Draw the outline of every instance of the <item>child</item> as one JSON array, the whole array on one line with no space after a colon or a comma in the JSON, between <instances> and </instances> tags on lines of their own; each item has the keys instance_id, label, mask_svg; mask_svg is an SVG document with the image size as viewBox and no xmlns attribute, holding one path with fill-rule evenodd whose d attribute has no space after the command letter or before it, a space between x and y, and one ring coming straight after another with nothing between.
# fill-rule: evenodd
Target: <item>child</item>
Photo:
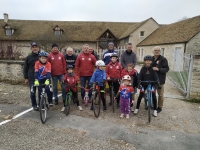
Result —
<instances>
[{"instance_id":1,"label":"child","mask_svg":"<svg viewBox=\"0 0 200 150\"><path fill-rule=\"evenodd\" d=\"M120 84L118 80L122 79L121 78L121 75L122 67L117 60L118 59L118 55L114 53L110 56L111 62L107 65L106 70L106 74L107 80L113 79L117 79L113 81L108 81L109 88L110 92L110 96L111 96L111 82L113 82L114 90L114 92L116 95L119 89ZM119 98L117 98L117 108L119 108ZM110 104L109 102L110 107L112 105L112 101L110 97Z\"/></svg>"},{"instance_id":2,"label":"child","mask_svg":"<svg viewBox=\"0 0 200 150\"><path fill-rule=\"evenodd\" d=\"M66 92L69 90L69 86L68 88L67 84L72 84L75 86L72 86L70 90L72 91L73 97L74 98L79 109L81 111L83 110L81 106L80 107L79 102L77 94L77 90L76 86L77 84L78 78L74 73L73 66L71 65L67 65L66 69L67 73L68 74L65 74L63 79L62 82L66 84ZM65 104L66 94L65 95L65 99L63 101L64 106L61 110L62 113L65 109Z\"/></svg>"},{"instance_id":3,"label":"child","mask_svg":"<svg viewBox=\"0 0 200 150\"><path fill-rule=\"evenodd\" d=\"M132 86L130 86L131 78L129 75L126 75L122 77L122 85L121 85L117 94L116 97L119 97L120 94L120 109L121 113L120 118L123 118L125 113L126 113L126 118L129 119L130 107L130 99L133 103L134 97L134 93L133 95L134 90Z\"/></svg>"},{"instance_id":4,"label":"child","mask_svg":"<svg viewBox=\"0 0 200 150\"><path fill-rule=\"evenodd\" d=\"M36 62L34 67L35 69L34 78L35 76L34 86L39 86L38 89L39 94L38 92L39 96L40 95L42 91L42 86L38 85L41 84L49 85L49 80L51 75L50 71L51 73L51 65L47 60L48 54L45 52L40 52L38 56L39 56L39 60L37 61ZM50 90L49 86L46 86L46 91L45 91L47 94L49 105L49 106L53 106L52 99L52 92ZM40 103L40 98L42 97L39 97L39 101Z\"/></svg>"},{"instance_id":5,"label":"child","mask_svg":"<svg viewBox=\"0 0 200 150\"><path fill-rule=\"evenodd\" d=\"M129 75L131 78L131 84L134 89L134 95L133 93L134 97L133 95L134 99L132 100L135 100L135 93L137 93L137 78L138 74L137 70L134 69L134 64L132 63L128 63L130 64L127 64L126 68L123 69L121 74L122 78L124 75ZM131 110L133 113L134 110L132 101L130 105L131 106Z\"/></svg>"},{"instance_id":6,"label":"child","mask_svg":"<svg viewBox=\"0 0 200 150\"><path fill-rule=\"evenodd\" d=\"M156 72L153 70L151 65L152 61L152 56L148 55L144 57L144 66L142 67L138 76L138 82L140 84L139 82L142 81L157 81L159 84L159 80ZM143 98L145 90L147 89L148 83L141 83L141 85L143 87L138 87L140 88L140 92L137 102L136 110L135 108L134 114L137 114L138 112L141 101L142 97ZM157 101L156 97L155 90L152 90L152 96L154 107L154 112L153 114L156 118L157 116ZM155 89L153 86L152 89ZM152 86L154 85L153 83ZM138 86L140 86L139 84Z\"/></svg>"},{"instance_id":7,"label":"child","mask_svg":"<svg viewBox=\"0 0 200 150\"><path fill-rule=\"evenodd\" d=\"M106 74L104 69L103 71L103 66L105 66L105 64L102 60L98 60L96 63L97 68L96 69L94 72L90 81L90 84L93 84L94 82L98 82L98 87L99 85L100 89L101 98L103 102L103 109L104 111L107 110L106 105L106 103L104 95L105 91L104 90L104 83L106 79ZM93 103L91 106L91 110L93 110Z\"/></svg>"}]
</instances>

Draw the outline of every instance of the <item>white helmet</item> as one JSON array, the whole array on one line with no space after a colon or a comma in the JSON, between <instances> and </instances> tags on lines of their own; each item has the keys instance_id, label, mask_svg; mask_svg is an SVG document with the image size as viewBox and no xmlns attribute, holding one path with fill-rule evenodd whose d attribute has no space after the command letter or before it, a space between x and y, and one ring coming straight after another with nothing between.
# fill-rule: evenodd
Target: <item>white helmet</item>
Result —
<instances>
[{"instance_id":1,"label":"white helmet","mask_svg":"<svg viewBox=\"0 0 200 150\"><path fill-rule=\"evenodd\" d=\"M98 60L97 62L96 60L96 66L105 66L105 64L102 60Z\"/></svg>"},{"instance_id":2,"label":"white helmet","mask_svg":"<svg viewBox=\"0 0 200 150\"><path fill-rule=\"evenodd\" d=\"M131 81L131 77L128 75L124 75L122 78L122 80L127 80Z\"/></svg>"}]
</instances>

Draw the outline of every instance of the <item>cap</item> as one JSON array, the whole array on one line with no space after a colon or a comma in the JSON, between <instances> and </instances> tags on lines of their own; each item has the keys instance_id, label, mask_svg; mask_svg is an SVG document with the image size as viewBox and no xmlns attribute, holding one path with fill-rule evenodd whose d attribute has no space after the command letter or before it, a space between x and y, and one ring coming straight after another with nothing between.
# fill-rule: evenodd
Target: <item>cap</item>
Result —
<instances>
[{"instance_id":1,"label":"cap","mask_svg":"<svg viewBox=\"0 0 200 150\"><path fill-rule=\"evenodd\" d=\"M53 44L52 45L52 49L53 47L57 47L59 46L55 43Z\"/></svg>"},{"instance_id":2,"label":"cap","mask_svg":"<svg viewBox=\"0 0 200 150\"><path fill-rule=\"evenodd\" d=\"M114 43L113 42L109 42L108 45L109 47L109 45L113 45L114 47Z\"/></svg>"},{"instance_id":3,"label":"cap","mask_svg":"<svg viewBox=\"0 0 200 150\"><path fill-rule=\"evenodd\" d=\"M31 47L36 46L38 46L36 42L32 42L31 45Z\"/></svg>"}]
</instances>

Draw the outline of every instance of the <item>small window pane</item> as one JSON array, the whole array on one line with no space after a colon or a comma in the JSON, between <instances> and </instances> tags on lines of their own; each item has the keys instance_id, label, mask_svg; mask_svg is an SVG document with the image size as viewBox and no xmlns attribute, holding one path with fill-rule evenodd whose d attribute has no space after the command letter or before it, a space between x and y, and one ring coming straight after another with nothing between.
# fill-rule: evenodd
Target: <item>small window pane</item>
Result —
<instances>
[{"instance_id":1,"label":"small window pane","mask_svg":"<svg viewBox=\"0 0 200 150\"><path fill-rule=\"evenodd\" d=\"M161 48L161 55L164 56L165 54L165 48Z\"/></svg>"},{"instance_id":2,"label":"small window pane","mask_svg":"<svg viewBox=\"0 0 200 150\"><path fill-rule=\"evenodd\" d=\"M6 36L11 36L11 29L6 29Z\"/></svg>"},{"instance_id":3,"label":"small window pane","mask_svg":"<svg viewBox=\"0 0 200 150\"><path fill-rule=\"evenodd\" d=\"M140 34L141 37L144 36L144 31L141 31Z\"/></svg>"},{"instance_id":4,"label":"small window pane","mask_svg":"<svg viewBox=\"0 0 200 150\"><path fill-rule=\"evenodd\" d=\"M60 35L60 31L55 31L55 35Z\"/></svg>"}]
</instances>

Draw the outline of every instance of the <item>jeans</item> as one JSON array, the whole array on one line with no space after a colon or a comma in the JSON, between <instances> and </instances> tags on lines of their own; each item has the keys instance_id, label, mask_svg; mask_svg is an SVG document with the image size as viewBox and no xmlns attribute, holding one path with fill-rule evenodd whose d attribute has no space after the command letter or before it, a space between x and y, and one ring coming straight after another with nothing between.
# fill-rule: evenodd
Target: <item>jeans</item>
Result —
<instances>
[{"instance_id":1,"label":"jeans","mask_svg":"<svg viewBox=\"0 0 200 150\"><path fill-rule=\"evenodd\" d=\"M91 76L81 76L80 78L81 82L81 86L84 87L85 87L86 83L87 80L88 82L88 88L90 88L89 81L90 83ZM84 89L81 88L81 95L82 99L84 99L85 93ZM92 92L90 89L89 94L89 98L91 98Z\"/></svg>"},{"instance_id":2,"label":"jeans","mask_svg":"<svg viewBox=\"0 0 200 150\"><path fill-rule=\"evenodd\" d=\"M36 97L36 87L34 86L34 80L29 80L30 92L30 97L32 105L32 107L36 107L37 106ZM33 89L32 93L31 91L31 87L33 86ZM38 93L38 100L40 96L39 95Z\"/></svg>"},{"instance_id":3,"label":"jeans","mask_svg":"<svg viewBox=\"0 0 200 150\"><path fill-rule=\"evenodd\" d=\"M55 101L58 101L58 89L57 91L58 79L60 83L61 81L62 83L62 80L64 76L65 75L55 75L57 76L52 76L53 86L53 96L55 97ZM65 96L66 98L65 93L66 95L65 89L65 85L63 84L61 84L62 94L62 100L65 100Z\"/></svg>"}]
</instances>

